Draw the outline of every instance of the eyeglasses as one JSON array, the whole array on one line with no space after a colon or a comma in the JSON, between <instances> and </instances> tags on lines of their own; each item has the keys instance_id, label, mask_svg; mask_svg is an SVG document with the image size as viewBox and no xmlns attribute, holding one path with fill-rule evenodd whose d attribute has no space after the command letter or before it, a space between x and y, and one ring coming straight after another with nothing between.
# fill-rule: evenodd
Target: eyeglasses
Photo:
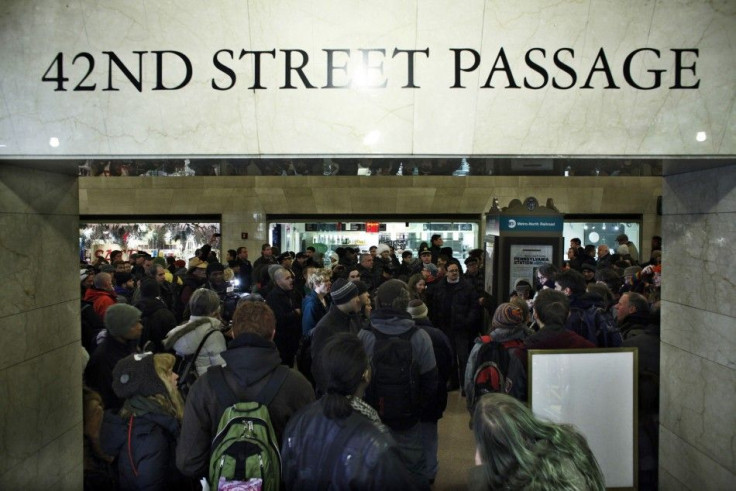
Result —
<instances>
[{"instance_id":1,"label":"eyeglasses","mask_svg":"<svg viewBox=\"0 0 736 491\"><path fill-rule=\"evenodd\" d=\"M459 270L457 269L448 269L447 272L450 273L459 273Z\"/></svg>"}]
</instances>

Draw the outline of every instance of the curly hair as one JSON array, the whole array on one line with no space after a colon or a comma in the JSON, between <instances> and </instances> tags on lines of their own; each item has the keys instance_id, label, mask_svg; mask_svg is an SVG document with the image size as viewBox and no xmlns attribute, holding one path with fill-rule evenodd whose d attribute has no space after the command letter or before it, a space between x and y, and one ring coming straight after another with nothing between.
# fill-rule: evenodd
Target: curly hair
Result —
<instances>
[{"instance_id":1,"label":"curly hair","mask_svg":"<svg viewBox=\"0 0 736 491\"><path fill-rule=\"evenodd\" d=\"M326 282L331 280L331 276L332 274L330 270L325 268L317 269L312 271L307 280L307 283L310 289L315 289L315 287L321 285Z\"/></svg>"},{"instance_id":2,"label":"curly hair","mask_svg":"<svg viewBox=\"0 0 736 491\"><path fill-rule=\"evenodd\" d=\"M601 490L605 488L603 476L597 462L584 437L570 425L551 423L537 419L525 405L507 394L492 393L483 396L478 402L473 417L473 429L478 452L480 456L484 477L490 489L559 490Z\"/></svg>"}]
</instances>

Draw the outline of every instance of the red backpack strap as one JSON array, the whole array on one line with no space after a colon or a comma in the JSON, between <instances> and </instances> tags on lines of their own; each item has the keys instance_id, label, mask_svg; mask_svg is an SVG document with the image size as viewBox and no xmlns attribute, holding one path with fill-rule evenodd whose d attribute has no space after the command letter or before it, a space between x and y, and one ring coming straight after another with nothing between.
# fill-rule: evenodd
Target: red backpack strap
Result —
<instances>
[{"instance_id":1,"label":"red backpack strap","mask_svg":"<svg viewBox=\"0 0 736 491\"><path fill-rule=\"evenodd\" d=\"M484 336L480 336L480 339L483 344L487 344L491 342L492 340L491 336L489 335L482 335Z\"/></svg>"}]
</instances>

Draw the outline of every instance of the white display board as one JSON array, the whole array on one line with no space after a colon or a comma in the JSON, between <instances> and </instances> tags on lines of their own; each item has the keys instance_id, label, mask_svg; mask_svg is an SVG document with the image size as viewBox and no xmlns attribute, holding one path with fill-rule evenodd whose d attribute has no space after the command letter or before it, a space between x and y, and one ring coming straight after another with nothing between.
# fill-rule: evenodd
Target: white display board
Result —
<instances>
[{"instance_id":1,"label":"white display board","mask_svg":"<svg viewBox=\"0 0 736 491\"><path fill-rule=\"evenodd\" d=\"M570 350L529 350L529 399L532 411L538 417L555 422L572 424L585 436L602 470L607 488L634 489L636 484L637 466L637 427L636 396L638 353L636 348L616 348L612 349Z\"/></svg>"}]
</instances>

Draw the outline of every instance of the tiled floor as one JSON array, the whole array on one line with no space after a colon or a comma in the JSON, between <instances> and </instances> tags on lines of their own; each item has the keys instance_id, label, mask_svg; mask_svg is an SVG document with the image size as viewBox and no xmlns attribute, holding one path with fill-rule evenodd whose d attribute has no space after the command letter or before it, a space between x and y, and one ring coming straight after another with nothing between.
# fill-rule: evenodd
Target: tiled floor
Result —
<instances>
[{"instance_id":1,"label":"tiled floor","mask_svg":"<svg viewBox=\"0 0 736 491\"><path fill-rule=\"evenodd\" d=\"M439 440L439 470L433 490L438 491L467 489L467 472L474 464L475 446L472 433L468 426L469 414L465 405L465 400L458 391L449 392L448 406L438 426Z\"/></svg>"}]
</instances>

